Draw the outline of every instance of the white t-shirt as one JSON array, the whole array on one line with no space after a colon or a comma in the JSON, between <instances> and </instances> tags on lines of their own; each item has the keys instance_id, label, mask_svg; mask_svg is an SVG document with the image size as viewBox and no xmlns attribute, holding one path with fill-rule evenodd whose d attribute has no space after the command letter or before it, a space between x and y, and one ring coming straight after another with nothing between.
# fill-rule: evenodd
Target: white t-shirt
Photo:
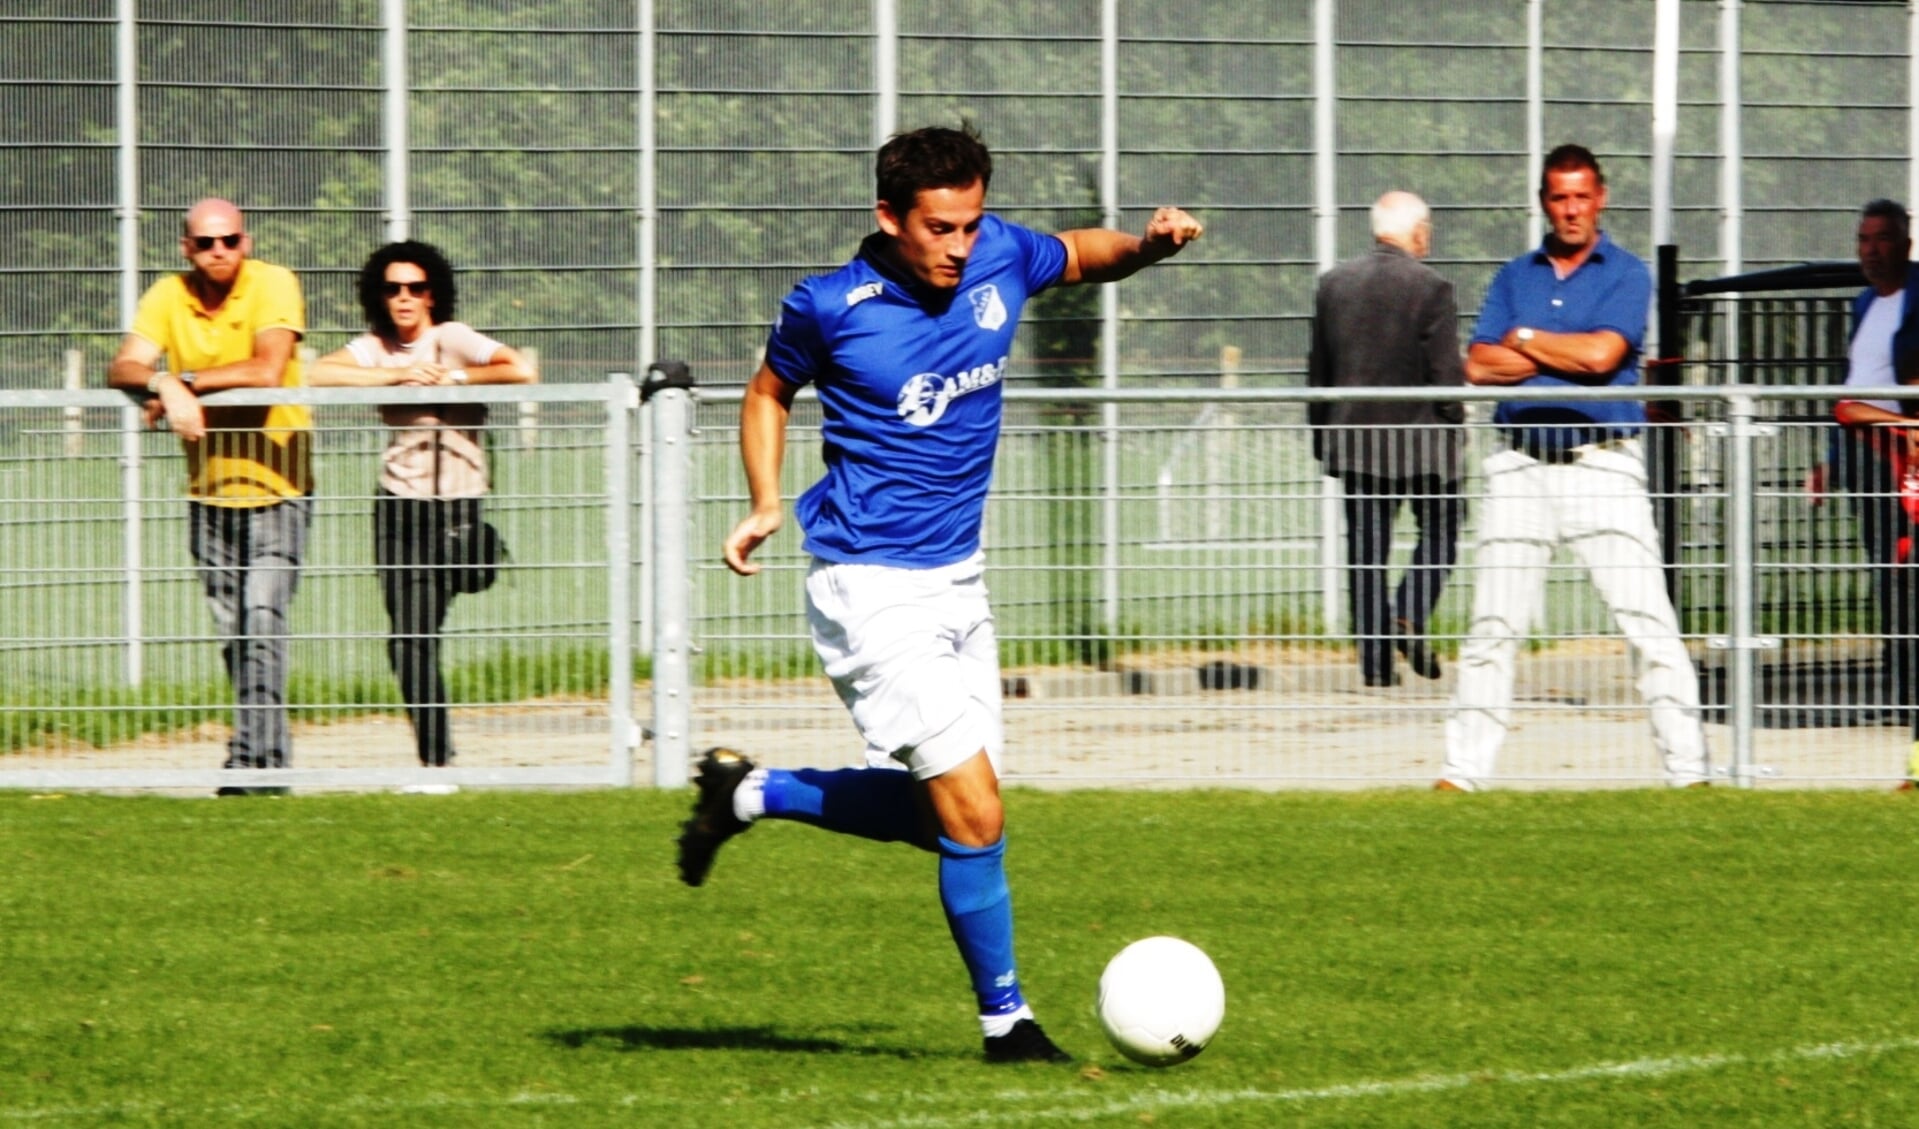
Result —
<instances>
[{"instance_id":1,"label":"white t-shirt","mask_svg":"<svg viewBox=\"0 0 1919 1129\"><path fill-rule=\"evenodd\" d=\"M1890 295L1877 295L1863 317L1849 347L1849 363L1845 386L1865 388L1898 386L1892 355L1893 338L1902 320L1905 299L1903 289ZM1896 414L1909 414L1908 407L1919 411L1919 404L1909 401L1860 399L1859 402Z\"/></svg>"},{"instance_id":2,"label":"white t-shirt","mask_svg":"<svg viewBox=\"0 0 1919 1129\"><path fill-rule=\"evenodd\" d=\"M381 408L383 421L395 429L382 459L380 485L392 494L410 498L459 498L483 496L488 486L485 456L478 432L486 417L484 404L422 406L386 405ZM373 368L408 368L417 362L436 363L449 368L465 368L488 364L503 345L462 323L448 322L432 327L411 343L388 342L370 333L351 340L345 348L359 366Z\"/></svg>"}]
</instances>

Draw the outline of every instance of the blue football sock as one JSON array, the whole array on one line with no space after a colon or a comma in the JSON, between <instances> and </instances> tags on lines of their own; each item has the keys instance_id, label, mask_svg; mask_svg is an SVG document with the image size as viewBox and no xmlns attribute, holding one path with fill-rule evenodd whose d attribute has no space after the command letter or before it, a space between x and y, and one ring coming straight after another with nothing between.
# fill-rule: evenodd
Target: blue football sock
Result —
<instances>
[{"instance_id":1,"label":"blue football sock","mask_svg":"<svg viewBox=\"0 0 1919 1129\"><path fill-rule=\"evenodd\" d=\"M766 818L794 820L837 832L883 842L912 841L920 837L920 821L910 772L870 768L834 770L767 770L763 792Z\"/></svg>"},{"instance_id":2,"label":"blue football sock","mask_svg":"<svg viewBox=\"0 0 1919 1129\"><path fill-rule=\"evenodd\" d=\"M939 840L940 895L950 929L971 978L982 1016L1005 1015L1025 1006L1015 970L1011 902L1003 864L1005 839L987 847L965 847L942 836Z\"/></svg>"}]
</instances>

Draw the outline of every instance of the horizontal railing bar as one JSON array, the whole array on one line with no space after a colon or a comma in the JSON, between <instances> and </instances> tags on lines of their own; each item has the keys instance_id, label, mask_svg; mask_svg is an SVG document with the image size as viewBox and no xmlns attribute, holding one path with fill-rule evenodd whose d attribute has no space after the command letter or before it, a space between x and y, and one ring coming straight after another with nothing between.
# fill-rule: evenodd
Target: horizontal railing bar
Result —
<instances>
[{"instance_id":1,"label":"horizontal railing bar","mask_svg":"<svg viewBox=\"0 0 1919 1129\"><path fill-rule=\"evenodd\" d=\"M435 387L236 389L208 394L202 398L208 404L243 406L268 406L286 404L325 405L419 405L465 403L504 404L527 402L607 403L615 393L612 385L602 382L477 386ZM123 407L130 402L126 394L110 389L80 390L0 390L0 409L67 407Z\"/></svg>"},{"instance_id":2,"label":"horizontal railing bar","mask_svg":"<svg viewBox=\"0 0 1919 1129\"><path fill-rule=\"evenodd\" d=\"M1560 402L1679 401L1703 403L1743 401L1779 401L1796 402L1861 398L1861 390L1840 385L1769 386L1726 384L1698 386L1516 387L1320 388L1298 386L1266 388L1032 388L1009 383L1001 390L1006 401L1025 403L1243 403L1254 404L1360 402ZM267 406L283 404L346 405L549 402L606 403L615 393L611 384L601 382L476 387L236 389L206 395L207 403L240 406ZM111 389L45 390L0 390L0 410L126 406L127 395ZM1919 400L1919 385L1871 388L1872 399ZM698 388L699 398L714 403L739 401L743 389L737 387Z\"/></svg>"},{"instance_id":3,"label":"horizontal railing bar","mask_svg":"<svg viewBox=\"0 0 1919 1129\"><path fill-rule=\"evenodd\" d=\"M40 789L212 789L225 786L258 787L324 787L362 789L369 787L403 787L411 785L608 787L617 784L609 767L603 764L522 768L300 769L9 769L0 773L0 787Z\"/></svg>"},{"instance_id":4,"label":"horizontal railing bar","mask_svg":"<svg viewBox=\"0 0 1919 1129\"><path fill-rule=\"evenodd\" d=\"M1841 400L1861 398L1861 390L1837 385L1778 386L1734 385L1597 387L1593 388L1523 387L1320 388L1304 387L1256 388L1030 388L1008 384L1001 393L1008 402L1097 404L1102 403L1259 403L1416 402L1553 402L1678 401L1696 402ZM1872 399L1919 400L1919 386L1874 387L1870 390ZM700 388L696 395L708 402L738 402L743 388Z\"/></svg>"}]
</instances>

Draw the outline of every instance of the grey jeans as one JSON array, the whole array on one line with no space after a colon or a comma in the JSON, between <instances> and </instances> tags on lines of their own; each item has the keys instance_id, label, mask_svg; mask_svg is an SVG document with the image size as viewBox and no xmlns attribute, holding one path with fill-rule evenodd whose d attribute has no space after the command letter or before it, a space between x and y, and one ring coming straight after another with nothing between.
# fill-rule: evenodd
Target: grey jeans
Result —
<instances>
[{"instance_id":1,"label":"grey jeans","mask_svg":"<svg viewBox=\"0 0 1919 1129\"><path fill-rule=\"evenodd\" d=\"M260 507L240 508L190 503L190 550L199 566L209 604L223 642L222 654L237 701L225 768L285 768L290 762L290 738L285 696L289 612L305 550L312 509L311 500L300 498Z\"/></svg>"}]
</instances>

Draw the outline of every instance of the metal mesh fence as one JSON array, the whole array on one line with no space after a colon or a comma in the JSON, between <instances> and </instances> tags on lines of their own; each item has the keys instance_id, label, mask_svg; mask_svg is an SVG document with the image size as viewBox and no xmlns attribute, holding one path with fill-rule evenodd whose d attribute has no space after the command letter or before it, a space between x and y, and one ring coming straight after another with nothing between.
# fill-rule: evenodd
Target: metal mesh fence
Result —
<instances>
[{"instance_id":1,"label":"metal mesh fence","mask_svg":"<svg viewBox=\"0 0 1919 1129\"><path fill-rule=\"evenodd\" d=\"M1362 0L1164 5L1125 0L967 7L908 0L774 6L722 0L429 4L295 0L238 11L206 0L146 0L126 23L111 0L17 0L0 21L0 390L96 387L140 289L178 266L178 213L200 195L227 195L247 209L259 256L299 271L319 352L360 329L352 275L371 248L404 232L443 245L461 270L460 319L536 352L548 385L588 384L657 356L687 357L703 386L724 389L749 375L779 300L799 275L843 262L871 225L871 150L889 128L972 119L996 151L995 209L1044 229L1106 223L1137 229L1153 204L1180 203L1208 222L1207 240L1104 298L1090 287L1047 294L1030 309L1008 375L1015 385L1297 384L1317 272L1367 245L1367 205L1388 187L1419 190L1437 211L1436 267L1453 281L1468 321L1494 268L1537 237L1532 185L1541 148L1579 139L1607 162L1613 235L1650 259L1650 21L1638 0L1568 6L1513 0L1435 7ZM1121 652L1243 688L1272 653L1314 652L1339 625L1338 506L1305 450L1299 406L1222 400L1177 417L1127 406L1109 425L1088 402L1014 405L989 534L1014 686L1036 701L1060 665L1115 673ZM1911 10L1901 3L1685 2L1674 223L1684 271L1702 275L1845 254L1860 201L1911 192ZM165 625L154 660L202 678L217 662L184 561L177 492L149 479L175 457L167 438L140 435L141 483L116 487L125 413L115 399L5 409L0 492L15 538L0 559L23 629L8 632L24 685L111 690L124 673L110 601L132 537L156 570L141 597ZM1761 402L1778 420L1755 485L1760 581L1787 639L1837 639L1872 619L1844 506L1806 506L1798 481L1823 442L1816 406ZM788 592L722 584L705 565L695 590L711 685L743 688L704 722L790 724L791 675L812 668ZM499 501L519 537L572 554L607 501L569 493L557 451L586 466L605 405L592 397L494 417L506 452L524 434L542 454ZM1828 381L1844 332L1831 305L1768 302L1778 316L1704 321L1688 383ZM1704 407L1688 418L1677 580L1694 643L1721 629L1725 481ZM533 557L553 619L478 623L471 646L536 657L613 626L572 610L607 579L588 557ZM316 509L326 533L302 599L364 615L365 562L349 557L366 479L329 468ZM700 545L712 546L739 508L724 411L702 433ZM374 634L303 621L304 667L377 683L381 659ZM330 468L363 459L375 432L363 412L321 429ZM843 742L837 706L814 684L807 706ZM644 464L631 467L635 529L649 522ZM1120 480L1108 482L1098 454L1124 440ZM298 706L324 716L344 694L333 687ZM1345 725L1333 706L1294 735ZM1193 723L1161 714L1172 750ZM1141 665L1126 686L1173 684ZM628 578L649 609L650 571ZM61 697L13 708L16 721Z\"/></svg>"},{"instance_id":2,"label":"metal mesh fence","mask_svg":"<svg viewBox=\"0 0 1919 1129\"><path fill-rule=\"evenodd\" d=\"M1472 550L1487 490L1478 466L1507 443L1495 428L1472 424L1460 496L1467 510L1461 560L1428 628L1444 667L1439 681L1417 679L1402 660L1398 686L1368 687L1356 658L1340 498L1319 474L1301 405L1223 397L1200 403L1122 405L1116 430L1074 404L1019 400L1010 406L985 540L1007 692L1008 768L1024 782L1161 781L1369 786L1430 783L1439 773L1460 648L1470 637L1475 592L1515 580L1478 564ZM1799 478L1759 473L1747 498L1758 536L1749 557L1759 632L1751 729L1752 773L1801 784L1892 780L1902 771L1909 718L1881 664L1885 627L1847 497L1809 498ZM1528 786L1642 784L1662 779L1638 682L1645 675L1583 563L1562 543L1546 569L1541 610L1516 665L1513 726L1498 761L1501 781ZM762 574L738 580L715 561L698 565L693 626L700 643L697 740L739 744L777 763L843 763L858 754L858 738L810 657L800 588L808 563L796 536L761 547ZM1681 553L1667 568L1685 642L1698 668L1708 740L1718 772L1730 769L1734 742L1731 576L1743 557L1727 540L1734 495L1726 401L1690 402L1691 422L1668 427L1685 462L1680 493L1650 498L1677 525ZM703 407L694 461L698 503L689 539L701 561L744 511L733 450L733 404ZM1832 428L1803 417L1751 440L1752 467L1816 465ZM817 477L815 419L803 403L794 423L785 491L791 496ZM1389 574L1402 575L1417 536L1408 507L1401 509ZM1107 441L1122 445L1122 479L1108 490L1098 452ZM1101 513L1110 496L1118 524Z\"/></svg>"},{"instance_id":3,"label":"metal mesh fence","mask_svg":"<svg viewBox=\"0 0 1919 1129\"><path fill-rule=\"evenodd\" d=\"M608 767L615 732L622 757L629 746L614 709L608 522L626 496L608 483L610 430L603 386L596 402L576 396L529 416L498 396L484 433L491 482L482 513L507 546L489 589L460 595L424 578L419 590L450 602L437 630L397 618L375 557L377 476L389 432L366 402L321 406L312 436L315 497L289 606L283 714L292 731L291 765L315 785L382 778L405 783L420 751L396 677L395 642L435 640L451 711L453 766L473 781L610 783L626 771ZM233 711L233 641L263 635L244 626L258 604L250 588L236 628L219 620L204 560L190 550L193 510L181 446L170 434L141 431L137 411L110 405L115 396L79 392L59 406L0 405L0 621L0 758L11 775L105 772L107 785L199 786L229 759ZM435 560L403 571L422 578L449 573L456 565Z\"/></svg>"},{"instance_id":4,"label":"metal mesh fence","mask_svg":"<svg viewBox=\"0 0 1919 1129\"><path fill-rule=\"evenodd\" d=\"M1494 267L1537 237L1531 189L1541 148L1572 138L1599 151L1610 173L1614 235L1649 259L1650 21L1636 0L1566 6L1515 0L1414 7L1382 1L1160 4L1123 0L965 7L911 0L769 6L720 0L411 4L397 25L379 0L279 3L236 11L200 0L151 0L124 26L110 0L21 0L0 13L0 148L0 387L58 387L70 349L94 384L139 289L178 263L177 215L198 196L225 194L249 211L259 256L296 268L308 291L312 343L325 352L359 326L351 273L375 244L404 232L442 244L462 271L462 320L539 351L546 380L587 380L661 356L686 357L706 386L744 380L781 297L798 275L843 261L870 226L872 146L889 127L971 119L1000 157L992 200L1000 212L1047 229L1107 222L1136 229L1154 204L1177 203L1203 215L1210 237L1193 252L1129 284L1109 313L1091 290L1051 294L1030 311L1010 376L1059 383L1214 380L1222 348L1238 349L1243 380L1296 380L1317 270L1365 248L1367 206L1389 187L1419 190L1437 209L1436 266L1454 282L1468 318ZM1688 275L1844 255L1859 202L1910 191L1910 11L1899 3L1684 2L1674 228ZM1117 355L1099 356L1105 317L1113 318Z\"/></svg>"},{"instance_id":5,"label":"metal mesh fence","mask_svg":"<svg viewBox=\"0 0 1919 1129\"><path fill-rule=\"evenodd\" d=\"M1436 775L1459 664L1481 590L1517 582L1482 562L1473 548L1487 502L1480 462L1506 446L1497 428L1469 423L1460 562L1427 627L1443 676L1370 688L1359 667L1340 498L1319 474L1298 391L1193 390L1181 401L1014 390L984 536L1007 694L1008 770L1025 782L1159 781L1356 786L1427 783ZM737 393L706 392L685 431L666 442L627 422L629 388L616 383L434 393L492 399L493 488L486 509L512 551L493 589L456 599L444 632L459 780L475 783L598 783L662 772L661 751L733 742L777 763L845 763L858 740L811 653L799 583L808 564L793 530L761 549L762 575L742 581L717 563L717 546L745 508L735 447ZM0 785L199 786L217 777L233 711L222 646L192 555L179 449L169 436L144 432L115 393L0 393L0 741ZM1650 499L1677 527L1667 577L1700 686L1714 764L1795 784L1860 784L1896 778L1909 743L1910 699L1886 669L1887 639L1906 638L1884 610L1881 569L1860 548L1855 494L1817 497L1765 468L1818 460L1832 427L1775 410L1800 390L1684 390L1689 420L1668 427L1686 463L1679 492ZM318 497L292 612L287 705L301 787L419 782L422 773L386 650L392 637L373 549L374 467L386 435L368 405L384 392L330 389L247 394L262 402L292 396L315 403ZM1636 784L1660 780L1635 660L1585 566L1563 544L1544 569L1543 596L1515 665L1514 725L1498 764L1500 780L1525 786ZM629 726L632 696L664 692L691 705L685 729L644 744ZM799 401L785 486L789 497L817 476L817 405ZM655 631L634 633L634 560L691 571L643 597ZM1388 572L1404 570L1416 531L1402 510ZM637 535L639 514L661 521L668 502L686 511L686 526ZM684 488L652 489L663 458L685 461ZM674 645L690 656L683 685L659 663ZM1106 479L1106 445L1120 446L1119 478ZM522 416L509 399L532 396L542 411Z\"/></svg>"}]
</instances>

